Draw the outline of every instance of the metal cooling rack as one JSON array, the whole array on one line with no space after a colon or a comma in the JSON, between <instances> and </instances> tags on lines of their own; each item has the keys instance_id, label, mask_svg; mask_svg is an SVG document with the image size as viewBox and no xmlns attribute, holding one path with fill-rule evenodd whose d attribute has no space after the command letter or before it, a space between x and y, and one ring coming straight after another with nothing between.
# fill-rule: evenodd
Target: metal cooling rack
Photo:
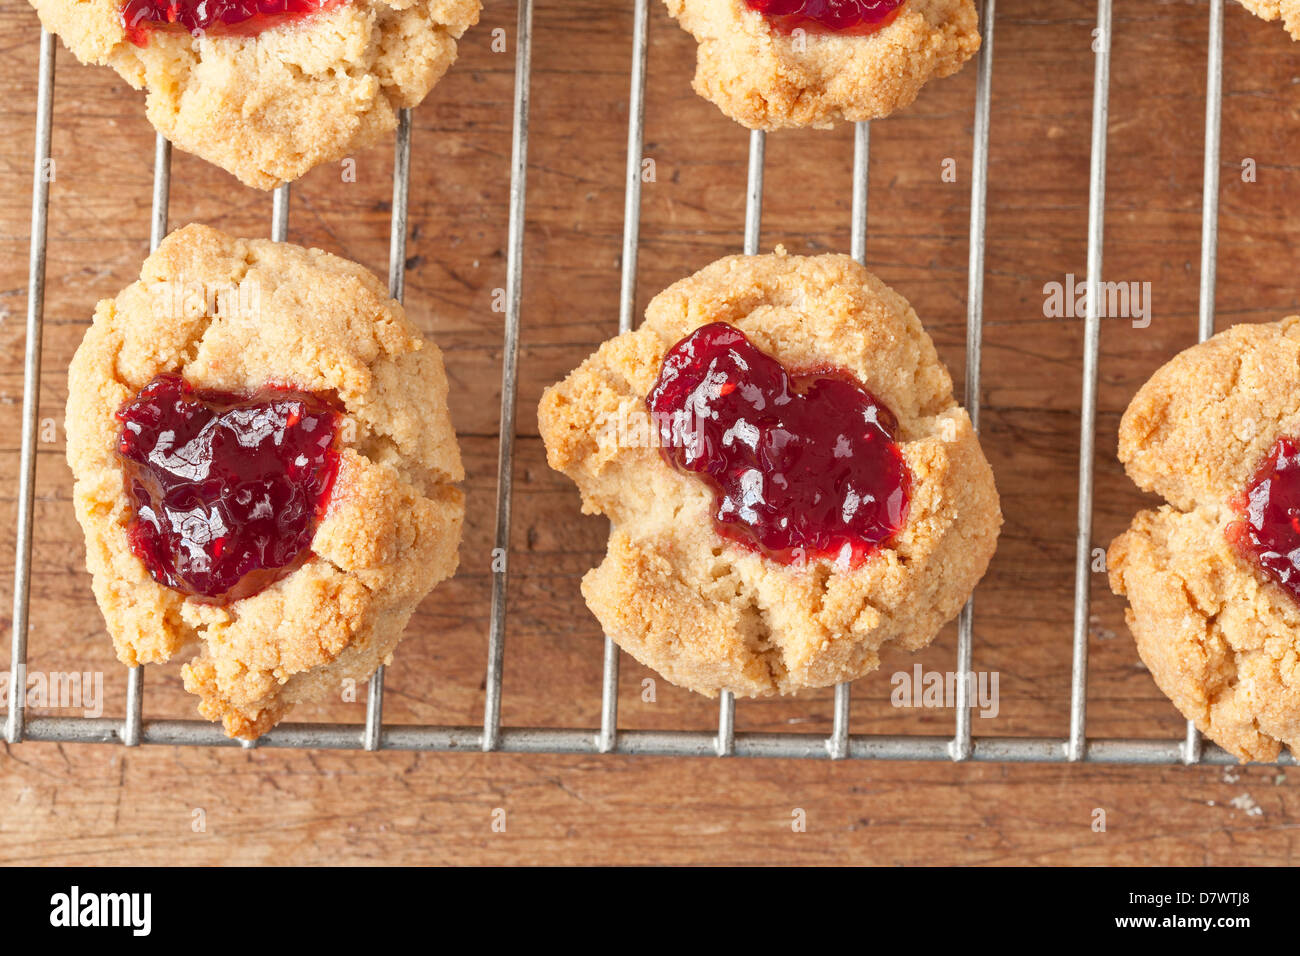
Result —
<instances>
[{"instance_id":1,"label":"metal cooling rack","mask_svg":"<svg viewBox=\"0 0 1300 956\"><path fill-rule=\"evenodd\" d=\"M484 719L481 728L383 724L383 668L370 681L365 724L282 723L254 744L260 747L469 751L959 761L1232 764L1236 758L1203 740L1190 722L1184 740L1086 738L1086 707L1093 474L1103 237L1112 0L1099 0L1092 129L1087 267L1088 305L1085 321L1070 726L1069 737L972 737L967 677L972 673L972 603L959 614L956 717L953 736L850 734L850 685L836 687L831 735L735 732L733 695L721 695L717 732L619 730L618 724L619 649L606 637L599 729L514 728L501 726L500 707L507 620L508 569L493 576ZM55 37L41 31L14 594L11 673L26 674L34 493L49 188L44 172L51 148ZM516 66L495 546L509 554L525 218L533 0L518 0ZM142 667L129 671L125 718L26 717L22 694L11 694L5 730L6 740L222 746L255 746L226 738L218 725L198 720L144 720ZM965 406L978 427L983 306L988 145L996 0L983 0L975 102L969 255ZM1224 0L1210 0L1199 333L1202 341L1213 332L1217 229ZM619 330L632 328L636 286L649 0L635 0ZM402 111L397 132L388 285L394 298L403 293L410 155L410 112ZM862 122L856 126L853 171L852 256L865 260L870 127ZM755 131L750 138L744 252L753 254L760 246L765 134ZM156 247L167 232L171 146L157 137L150 246ZM282 242L287 234L290 194L287 185L274 193L271 234Z\"/></svg>"}]
</instances>

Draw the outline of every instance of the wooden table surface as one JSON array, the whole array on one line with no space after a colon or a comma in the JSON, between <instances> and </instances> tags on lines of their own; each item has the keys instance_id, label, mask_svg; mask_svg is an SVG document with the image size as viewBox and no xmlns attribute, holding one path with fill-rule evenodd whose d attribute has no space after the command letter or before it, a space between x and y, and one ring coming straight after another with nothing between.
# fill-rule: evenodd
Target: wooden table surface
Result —
<instances>
[{"instance_id":1,"label":"wooden table surface","mask_svg":"<svg viewBox=\"0 0 1300 956\"><path fill-rule=\"evenodd\" d=\"M993 765L255 750L19 743L0 760L0 861L17 864L316 863L1290 863L1300 857L1298 772L1273 768ZM1044 284L1084 274L1096 5L1079 0L1001 0L993 83L981 435L999 482L1006 522L996 559L978 592L973 666L1000 675L1000 713L974 720L976 735L1067 735L1082 320L1044 317ZM533 414L540 392L616 331L632 10L617 0L537 0L504 721L507 726L598 727L602 635L578 594L578 579L603 553L605 520L581 516L572 484L547 469ZM482 721L503 324L491 301L505 283L515 4L491 0L452 71L415 115L407 301L412 315L445 349L470 496L460 574L424 602L387 678L387 721L471 725ZM107 69L84 67L59 49L32 594L31 669L104 672L107 716L123 714L125 683L90 593L62 443L67 364L97 302L134 278L148 245L153 136L138 95ZM1155 368L1196 339L1207 25L1205 2L1115 0L1105 278L1152 283L1150 327L1108 318L1102 328L1094 535L1103 546L1144 502L1115 461L1115 425L1129 397ZM1272 320L1298 311L1300 152L1300 49L1283 32L1228 3L1217 324ZM872 127L869 266L914 303L960 387L964 365L974 68L926 89L914 108ZM638 301L742 244L748 134L690 91L695 43L652 2L645 149L656 170L644 193ZM0 608L11 608L38 25L24 2L4 0L0 13L0 170ZM849 250L851 128L769 136L762 244L804 252ZM290 236L386 272L392 148L359 153L357 183L343 182L338 166L315 170L293 189ZM1139 663L1117 600L1094 575L1088 734L1179 738L1184 724ZM175 154L171 225L200 220L242 235L267 234L271 200L191 156ZM890 673L955 668L953 626L923 654L893 657L853 689L853 732L950 734L952 710L891 707ZM654 701L642 700L646 671L624 656L620 721L625 728L714 729L717 705L657 680ZM830 691L792 700L738 703L737 730L829 732ZM149 670L145 717L192 717L176 664ZM299 710L296 719L362 721L364 702ZM806 812L806 832L791 827L795 809Z\"/></svg>"}]
</instances>

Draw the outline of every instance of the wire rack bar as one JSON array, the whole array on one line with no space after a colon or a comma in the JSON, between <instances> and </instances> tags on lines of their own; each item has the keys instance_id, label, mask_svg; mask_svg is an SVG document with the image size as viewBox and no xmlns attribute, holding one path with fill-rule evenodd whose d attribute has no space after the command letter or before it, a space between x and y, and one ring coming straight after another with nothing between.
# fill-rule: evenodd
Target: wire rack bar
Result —
<instances>
[{"instance_id":1,"label":"wire rack bar","mask_svg":"<svg viewBox=\"0 0 1300 956\"><path fill-rule=\"evenodd\" d=\"M394 153L393 189L390 226L390 252L388 280L390 295L401 303L404 299L410 181L412 117L410 108L404 108L399 111Z\"/></svg>"},{"instance_id":2,"label":"wire rack bar","mask_svg":"<svg viewBox=\"0 0 1300 956\"><path fill-rule=\"evenodd\" d=\"M832 734L823 742L831 759L838 760L847 758L850 738L851 712L851 682L841 682L835 686L832 715Z\"/></svg>"},{"instance_id":3,"label":"wire rack bar","mask_svg":"<svg viewBox=\"0 0 1300 956\"><path fill-rule=\"evenodd\" d=\"M636 299L644 135L645 91L648 27L648 0L636 0L634 7L633 45L629 101L623 243L621 262L619 332L624 333L632 329ZM601 725L598 740L598 750L606 754L614 749L617 733L620 650L607 634L604 639L602 681Z\"/></svg>"},{"instance_id":4,"label":"wire rack bar","mask_svg":"<svg viewBox=\"0 0 1300 956\"><path fill-rule=\"evenodd\" d=\"M855 123L852 181L851 233L850 242L851 255L859 264L866 265L867 235L869 204L870 143L870 123L864 121ZM841 682L835 686L832 716L832 732L824 743L832 760L847 759L851 724L851 682Z\"/></svg>"},{"instance_id":5,"label":"wire rack bar","mask_svg":"<svg viewBox=\"0 0 1300 956\"><path fill-rule=\"evenodd\" d=\"M760 247L764 185L765 150L766 136L762 130L754 130L750 132L744 243L743 250L746 255L756 255Z\"/></svg>"},{"instance_id":6,"label":"wire rack bar","mask_svg":"<svg viewBox=\"0 0 1300 956\"><path fill-rule=\"evenodd\" d=\"M411 110L404 108L399 111L394 153L393 192L390 226L390 251L388 281L390 295L399 302L403 301L407 242L411 145ZM366 718L363 741L364 749L370 751L379 750L382 744L383 704L385 668L381 663L368 682Z\"/></svg>"},{"instance_id":7,"label":"wire rack bar","mask_svg":"<svg viewBox=\"0 0 1300 956\"><path fill-rule=\"evenodd\" d=\"M869 196L870 122L857 122L854 129L854 145L851 226L851 235L850 239L851 257L860 264L865 265L866 261Z\"/></svg>"},{"instance_id":8,"label":"wire rack bar","mask_svg":"<svg viewBox=\"0 0 1300 956\"><path fill-rule=\"evenodd\" d=\"M282 723L256 743L275 748L589 754L1049 763L1067 761L1107 764L1235 764L1235 757L1202 739L1190 722L1184 740L1086 739L1087 654L1097 370L1099 345L1112 0L1098 0L1088 230L1088 307L1085 324L1081 407L1078 530L1072 652L1070 732L1068 737L972 737L967 679L957 681L958 703L953 737L850 734L850 684L836 686L831 734L735 732L735 698L721 694L717 732L618 730L619 648L606 637L599 729L502 728L500 716L508 570L493 577L483 726L383 725L383 667L371 678L364 724ZM41 30L19 489L11 666L15 681L26 677L35 474L49 200L55 37ZM519 0L518 11L496 523L495 555L508 555L524 246L530 65L534 0ZM23 693L11 694L5 727L6 740L239 747L250 744L227 738L219 726L205 721L143 719L143 669L129 670L124 718L25 717ZM965 403L974 425L979 424L990 111L995 0L983 0L973 135ZM642 181L649 0L634 3L619 331L631 329L635 309ZM1219 190L1224 0L1211 0L1207 77L1199 338L1213 334ZM389 274L390 294L403 298L408 223L411 113L404 109L399 115L395 152ZM864 122L855 126L851 246L855 260L866 262L870 127ZM749 141L744 251L756 255L761 238L765 135L754 131ZM156 249L168 230L171 146L160 135L156 140L149 248ZM973 604L967 603L958 621L958 670L963 678L971 673ZM290 192L286 185L273 193L271 235L280 242L287 238ZM1276 763L1296 765L1288 751Z\"/></svg>"},{"instance_id":9,"label":"wire rack bar","mask_svg":"<svg viewBox=\"0 0 1300 956\"><path fill-rule=\"evenodd\" d=\"M25 688L30 601L30 588L39 392L46 267L55 46L53 35L42 28L40 40L36 135L31 216L31 242L29 266L23 401L11 650L11 688ZM5 738L14 744L23 738L25 693L10 692Z\"/></svg>"},{"instance_id":10,"label":"wire rack bar","mask_svg":"<svg viewBox=\"0 0 1300 956\"><path fill-rule=\"evenodd\" d=\"M620 333L630 331L635 317L640 220L645 108L645 87L647 63L648 19L648 0L634 0L633 46L629 101L623 243L622 248L619 326Z\"/></svg>"},{"instance_id":11,"label":"wire rack bar","mask_svg":"<svg viewBox=\"0 0 1300 956\"><path fill-rule=\"evenodd\" d=\"M1203 188L1201 260L1198 325L1198 340L1203 342L1213 336L1215 328L1215 307L1221 142L1222 82L1224 10L1223 0L1209 0L1209 22ZM1202 737L1194 722L1189 719L1183 744L1183 762L1190 765L1201 761L1203 749Z\"/></svg>"},{"instance_id":12,"label":"wire rack bar","mask_svg":"<svg viewBox=\"0 0 1300 956\"><path fill-rule=\"evenodd\" d=\"M1070 761L1083 760L1086 742L1087 675L1091 573L1091 537L1100 317L1099 312L1104 234L1106 160L1108 132L1109 68L1112 14L1111 0L1100 0L1093 48L1096 56L1093 99L1087 263L1087 305L1085 321L1082 380L1074 614L1073 623L1070 734L1067 756Z\"/></svg>"},{"instance_id":13,"label":"wire rack bar","mask_svg":"<svg viewBox=\"0 0 1300 956\"><path fill-rule=\"evenodd\" d=\"M169 219L170 183L172 146L161 134L157 134L155 144L154 176L151 209L150 252L156 250L168 233Z\"/></svg>"},{"instance_id":14,"label":"wire rack bar","mask_svg":"<svg viewBox=\"0 0 1300 956\"><path fill-rule=\"evenodd\" d=\"M290 184L285 184L276 188L273 192L271 239L276 242L283 242L287 241L290 201Z\"/></svg>"},{"instance_id":15,"label":"wire rack bar","mask_svg":"<svg viewBox=\"0 0 1300 956\"><path fill-rule=\"evenodd\" d=\"M977 64L977 81L972 150L971 205L969 230L965 405L974 429L978 432L981 397L981 374L989 139L995 14L995 0L985 0L980 18L982 35ZM953 761L969 760L972 753L972 727L970 697L973 650L974 594L963 606L958 618L958 652L955 703L955 728L950 750Z\"/></svg>"},{"instance_id":16,"label":"wire rack bar","mask_svg":"<svg viewBox=\"0 0 1300 956\"><path fill-rule=\"evenodd\" d=\"M495 553L503 558L503 570L494 574L493 580L482 750L496 750L500 726L501 691L504 654L514 448L518 353L525 226L533 0L519 0L516 36L516 64L507 263L506 316L502 371L502 396L500 420Z\"/></svg>"},{"instance_id":17,"label":"wire rack bar","mask_svg":"<svg viewBox=\"0 0 1300 956\"><path fill-rule=\"evenodd\" d=\"M1223 0L1209 0L1210 20L1208 46L1202 217L1202 233L1198 328L1199 338L1202 342L1213 336L1215 328L1215 301L1219 204L1224 13Z\"/></svg>"},{"instance_id":18,"label":"wire rack bar","mask_svg":"<svg viewBox=\"0 0 1300 956\"><path fill-rule=\"evenodd\" d=\"M949 762L951 737L914 735L853 735L847 759ZM620 732L614 754L708 758L717 754L717 737L708 731L653 731L627 730ZM495 751L506 753L599 754L597 736L589 729L499 728ZM474 752L482 749L483 728L396 725L383 728L384 750L442 752ZM259 740L259 746L277 749L363 749L363 724L288 723L279 725ZM1082 762L1101 764L1180 765L1183 761L1181 740L1117 739L1088 740ZM1064 761L1069 739L1034 737L976 737L970 759L975 762L1058 763ZM27 740L69 743L121 743L121 722L110 718L34 717L28 723ZM734 736L732 754L741 757L829 759L823 734L739 733ZM239 747L239 742L226 737L219 726L203 721L149 720L142 724L143 745ZM1206 746L1202 764L1236 766L1236 758L1213 744ZM1295 758L1287 751L1276 764L1295 767Z\"/></svg>"}]
</instances>

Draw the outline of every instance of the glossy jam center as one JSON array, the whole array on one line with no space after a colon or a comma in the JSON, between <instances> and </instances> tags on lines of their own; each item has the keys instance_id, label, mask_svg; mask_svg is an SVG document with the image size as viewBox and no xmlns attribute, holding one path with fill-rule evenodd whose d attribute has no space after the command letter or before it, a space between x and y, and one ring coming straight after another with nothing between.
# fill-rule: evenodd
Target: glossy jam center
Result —
<instances>
[{"instance_id":1,"label":"glossy jam center","mask_svg":"<svg viewBox=\"0 0 1300 956\"><path fill-rule=\"evenodd\" d=\"M873 33L892 22L905 0L745 0L748 7L762 14L777 32L787 34L798 28L862 35Z\"/></svg>"},{"instance_id":2,"label":"glossy jam center","mask_svg":"<svg viewBox=\"0 0 1300 956\"><path fill-rule=\"evenodd\" d=\"M268 28L306 16L334 3L339 0L125 0L121 9L122 23L129 39L138 46L145 46L154 28L176 25L191 33L215 29L244 34L254 34Z\"/></svg>"},{"instance_id":3,"label":"glossy jam center","mask_svg":"<svg viewBox=\"0 0 1300 956\"><path fill-rule=\"evenodd\" d=\"M724 536L782 563L825 558L856 566L903 527L908 508L910 476L894 437L897 425L893 413L847 375L829 370L792 375L778 362L755 347L741 331L723 322L701 327L669 350L647 402L666 461L676 469L701 475L715 490L715 528Z\"/></svg>"},{"instance_id":4,"label":"glossy jam center","mask_svg":"<svg viewBox=\"0 0 1300 956\"><path fill-rule=\"evenodd\" d=\"M1300 440L1282 437L1276 442L1244 491L1231 505L1241 519L1228 526L1228 538L1270 578L1287 590L1296 600L1300 602Z\"/></svg>"},{"instance_id":5,"label":"glossy jam center","mask_svg":"<svg viewBox=\"0 0 1300 956\"><path fill-rule=\"evenodd\" d=\"M305 560L318 521L325 508L339 464L335 444L339 415L329 402L312 394L270 388L250 397L194 390L177 375L159 375L116 414L122 425L118 449L134 514L127 531L131 547L158 583L216 604L251 596L291 571Z\"/></svg>"}]
</instances>

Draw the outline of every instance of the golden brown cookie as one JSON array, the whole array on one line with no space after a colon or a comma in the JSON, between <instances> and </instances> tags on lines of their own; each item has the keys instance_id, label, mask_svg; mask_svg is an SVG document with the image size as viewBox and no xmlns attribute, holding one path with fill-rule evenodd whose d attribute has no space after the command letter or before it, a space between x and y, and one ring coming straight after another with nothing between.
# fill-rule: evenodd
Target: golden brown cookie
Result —
<instances>
[{"instance_id":1,"label":"golden brown cookie","mask_svg":"<svg viewBox=\"0 0 1300 956\"><path fill-rule=\"evenodd\" d=\"M183 670L186 689L201 696L200 714L223 722L228 735L255 738L276 723L293 704L338 693L343 679L365 680L393 651L416 605L435 585L454 574L464 510L461 461L447 406L448 386L439 349L425 340L377 278L360 266L324 252L261 240L240 240L203 226L189 226L170 235L143 264L140 278L114 298L102 301L71 365L66 427L77 517L84 530L93 589L120 659L129 665L166 661L191 646L200 651ZM192 389L241 396L292 389L318 397L337 408L336 477L314 524L308 526L310 547L272 583L248 597L214 602L159 582L141 557L139 485L127 481L122 448L129 425L117 415L157 377L178 374ZM186 530L187 542L211 540L210 521ZM209 496L229 491L219 483ZM168 461L185 459L184 448Z\"/></svg>"},{"instance_id":2,"label":"golden brown cookie","mask_svg":"<svg viewBox=\"0 0 1300 956\"><path fill-rule=\"evenodd\" d=\"M1167 499L1168 505L1138 514L1130 528L1113 542L1107 556L1113 592L1129 599L1127 618L1142 658L1162 691L1204 734L1243 760L1274 760L1284 744L1294 751L1300 742L1300 604L1239 545L1247 492L1279 441L1300 436L1300 316L1275 323L1237 326L1181 353L1155 373L1139 391L1122 418L1118 453L1134 483Z\"/></svg>"},{"instance_id":3,"label":"golden brown cookie","mask_svg":"<svg viewBox=\"0 0 1300 956\"><path fill-rule=\"evenodd\" d=\"M1300 41L1300 0L1241 0L1242 5L1248 10L1258 16L1268 21L1281 19L1284 26L1293 39Z\"/></svg>"},{"instance_id":4,"label":"golden brown cookie","mask_svg":"<svg viewBox=\"0 0 1300 956\"><path fill-rule=\"evenodd\" d=\"M608 341L567 378L543 393L538 420L551 465L577 482L584 512L609 516L611 531L606 559L583 578L582 593L607 634L625 650L673 682L712 697L724 689L746 697L783 694L857 678L877 668L883 645L923 648L959 610L993 555L1001 519L993 476L965 411L954 403L949 376L913 310L904 299L847 256L787 256L780 247L774 255L725 257L653 298L641 328ZM638 427L667 353L694 331L720 321L742 331L752 345L789 369L834 369L846 374L895 414L895 437L912 481L905 525L860 564L820 557L785 564L718 533L714 490L700 476L675 469Z\"/></svg>"},{"instance_id":5,"label":"golden brown cookie","mask_svg":"<svg viewBox=\"0 0 1300 956\"><path fill-rule=\"evenodd\" d=\"M479 19L480 0L327 0L321 9L302 18L255 20L229 27L215 26L192 35L179 25L150 28L146 23L128 33L122 0L31 0L47 30L57 34L82 62L112 66L134 88L147 90L147 115L158 131L180 148L221 166L250 186L267 190L297 179L314 166L339 159L376 142L396 128L398 108L417 106L456 58L456 40ZM167 3L131 0L131 5L167 7ZM196 0L181 0L182 9L196 8ZM209 8L226 0L205 0Z\"/></svg>"},{"instance_id":6,"label":"golden brown cookie","mask_svg":"<svg viewBox=\"0 0 1300 956\"><path fill-rule=\"evenodd\" d=\"M694 90L717 105L725 114L750 129L768 130L809 126L826 128L841 120L860 121L882 118L912 103L927 80L954 74L980 49L978 17L972 0L906 0L891 22L870 35L834 34L812 25L782 31L743 0L666 0L669 12L699 43Z\"/></svg>"}]
</instances>

